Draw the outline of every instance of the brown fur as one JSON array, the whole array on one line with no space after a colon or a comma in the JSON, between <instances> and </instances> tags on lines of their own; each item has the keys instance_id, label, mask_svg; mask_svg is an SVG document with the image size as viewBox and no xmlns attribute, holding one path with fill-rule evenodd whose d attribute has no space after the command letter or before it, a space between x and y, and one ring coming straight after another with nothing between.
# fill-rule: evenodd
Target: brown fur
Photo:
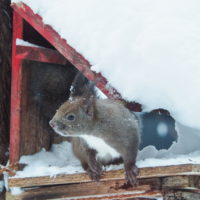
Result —
<instances>
[{"instance_id":1,"label":"brown fur","mask_svg":"<svg viewBox=\"0 0 200 200\"><path fill-rule=\"evenodd\" d=\"M135 185L136 181L136 176L138 172L136 165L135 165L139 142L140 139L139 134L139 127L138 122L134 114L129 111L123 104L117 101L108 99L97 99L93 96L87 97L77 97L67 101L58 109L50 124L56 132L65 136L75 136L88 135L95 136L104 140L105 142L119 153L121 157L117 160L111 160L106 162L96 159L96 153L97 153L95 149L91 149L83 139L78 137L72 137L71 139L73 146L73 150L75 154L80 160L84 169L88 172L89 176L94 180L99 180L102 170L102 165L112 164L123 161L126 173L126 177L131 185ZM73 120L67 119L72 115L76 118Z\"/></svg>"}]
</instances>

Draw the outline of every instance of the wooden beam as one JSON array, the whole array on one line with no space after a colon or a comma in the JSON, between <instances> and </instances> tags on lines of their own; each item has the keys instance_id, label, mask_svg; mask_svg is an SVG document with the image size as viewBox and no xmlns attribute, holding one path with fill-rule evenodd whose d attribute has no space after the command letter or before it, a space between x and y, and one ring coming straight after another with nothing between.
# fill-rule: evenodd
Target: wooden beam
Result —
<instances>
[{"instance_id":1,"label":"wooden beam","mask_svg":"<svg viewBox=\"0 0 200 200\"><path fill-rule=\"evenodd\" d=\"M164 196L158 191L149 192L141 193L138 194L137 192L130 194L118 194L108 195L104 194L99 196L98 195L84 196L76 197L78 196L72 197L66 197L66 195L60 195L58 194L55 198L48 195L47 190L53 190L57 188L47 188L46 190L42 190L41 192L41 196L35 196L35 193L31 193L34 191L30 190L19 195L13 195L9 192L6 192L6 200L30 200L38 198L41 200L46 200L48 197L48 200L52 199L53 200L117 200L157 200Z\"/></svg>"},{"instance_id":2,"label":"wooden beam","mask_svg":"<svg viewBox=\"0 0 200 200\"><path fill-rule=\"evenodd\" d=\"M177 200L175 199L180 200L178 199L183 200L199 200L200 198L200 190L194 190L186 189L184 190L175 190L167 191L164 195L164 199L169 200L167 199L172 200L170 199L175 200Z\"/></svg>"},{"instance_id":3,"label":"wooden beam","mask_svg":"<svg viewBox=\"0 0 200 200\"><path fill-rule=\"evenodd\" d=\"M179 176L156 178L149 178L139 179L137 187L127 187L124 180L115 180L96 182L81 183L75 184L60 185L41 187L32 188L28 188L27 191L25 187L23 194L13 196L8 191L7 196L7 200L33 199L33 197L40 200L47 199L76 199L83 200L85 199L90 200L97 199L101 200L110 199L119 199L124 200L128 199L141 200L157 199L158 197L162 197L162 192L166 200L167 199L180 199L189 200L193 199L195 200L199 200L200 195L199 184L199 175L197 181L197 176Z\"/></svg>"},{"instance_id":4,"label":"wooden beam","mask_svg":"<svg viewBox=\"0 0 200 200\"><path fill-rule=\"evenodd\" d=\"M87 174L83 173L81 174L74 174L58 175L54 178L52 178L48 176L39 177L21 178L9 178L8 183L9 187L30 187L37 186L52 185L65 184L78 183L89 182L91 181ZM200 165L197 165L187 164L185 165L169 166L157 167L153 167L141 168L140 171L138 178L140 179L142 178L163 177L169 176L186 175L200 175ZM124 179L124 170L120 169L122 170L116 170L104 172L104 173L101 178L101 181L112 180L120 180Z\"/></svg>"},{"instance_id":5,"label":"wooden beam","mask_svg":"<svg viewBox=\"0 0 200 200\"><path fill-rule=\"evenodd\" d=\"M34 61L50 63L57 64L65 65L68 62L65 57L60 54L60 53L55 50L50 49L46 48L38 47L27 46L17 45L16 50L16 58L21 59L33 60Z\"/></svg>"},{"instance_id":6,"label":"wooden beam","mask_svg":"<svg viewBox=\"0 0 200 200\"><path fill-rule=\"evenodd\" d=\"M186 175L184 176L177 176L163 177L162 180L162 188L163 190L178 189L183 189L187 188L200 189L200 175L197 176L193 175Z\"/></svg>"},{"instance_id":7,"label":"wooden beam","mask_svg":"<svg viewBox=\"0 0 200 200\"><path fill-rule=\"evenodd\" d=\"M20 144L20 122L21 102L21 93L22 69L21 64L22 66L22 60L16 58L16 39L18 38L22 38L23 32L23 20L19 14L15 12L13 12L13 29L12 50L12 70L11 91L11 110L10 131L10 164L13 165L19 160Z\"/></svg>"},{"instance_id":8,"label":"wooden beam","mask_svg":"<svg viewBox=\"0 0 200 200\"><path fill-rule=\"evenodd\" d=\"M22 199L38 199L42 200L47 199L88 199L88 200L97 199L125 199L137 197L143 197L147 196L150 197L161 196L161 194L157 189L152 189L151 185L155 185L159 186L160 183L158 179L154 179L149 180L145 180L139 185L135 187L121 187L125 183L123 180L113 181L94 182L86 183L73 184L63 185L51 186L38 188L34 188L26 190L21 194L17 196L15 196L15 200ZM10 194L8 194L6 199L13 199L9 198Z\"/></svg>"}]
</instances>

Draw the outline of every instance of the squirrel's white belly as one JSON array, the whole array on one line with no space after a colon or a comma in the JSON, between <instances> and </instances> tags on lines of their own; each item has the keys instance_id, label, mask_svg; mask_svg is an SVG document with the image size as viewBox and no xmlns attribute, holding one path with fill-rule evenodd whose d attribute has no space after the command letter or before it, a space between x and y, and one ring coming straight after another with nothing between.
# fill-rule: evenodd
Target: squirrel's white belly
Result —
<instances>
[{"instance_id":1,"label":"squirrel's white belly","mask_svg":"<svg viewBox=\"0 0 200 200\"><path fill-rule=\"evenodd\" d=\"M106 143L103 139L93 136L87 135L86 135L79 136L85 140L89 147L97 151L97 159L108 161L115 159L115 158L119 158L120 156L120 154L113 148L107 144Z\"/></svg>"}]
</instances>

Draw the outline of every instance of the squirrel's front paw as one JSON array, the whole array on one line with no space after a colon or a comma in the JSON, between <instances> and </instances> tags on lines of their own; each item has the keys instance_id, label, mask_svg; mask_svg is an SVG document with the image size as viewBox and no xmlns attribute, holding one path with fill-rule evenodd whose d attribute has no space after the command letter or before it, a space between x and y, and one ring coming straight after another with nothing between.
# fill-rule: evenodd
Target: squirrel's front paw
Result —
<instances>
[{"instance_id":1,"label":"squirrel's front paw","mask_svg":"<svg viewBox=\"0 0 200 200\"><path fill-rule=\"evenodd\" d=\"M126 169L126 179L131 186L136 186L137 184L137 180L136 176L137 176L139 172L138 168L134 165L135 166L133 166L130 168Z\"/></svg>"},{"instance_id":2,"label":"squirrel's front paw","mask_svg":"<svg viewBox=\"0 0 200 200\"><path fill-rule=\"evenodd\" d=\"M95 181L99 181L101 174L102 173L97 173L90 170L87 170L87 172L91 180Z\"/></svg>"},{"instance_id":3,"label":"squirrel's front paw","mask_svg":"<svg viewBox=\"0 0 200 200\"><path fill-rule=\"evenodd\" d=\"M99 181L100 177L102 173L102 167L101 163L100 163L95 159L91 160L88 164L88 167L87 172L91 179L95 181Z\"/></svg>"}]
</instances>

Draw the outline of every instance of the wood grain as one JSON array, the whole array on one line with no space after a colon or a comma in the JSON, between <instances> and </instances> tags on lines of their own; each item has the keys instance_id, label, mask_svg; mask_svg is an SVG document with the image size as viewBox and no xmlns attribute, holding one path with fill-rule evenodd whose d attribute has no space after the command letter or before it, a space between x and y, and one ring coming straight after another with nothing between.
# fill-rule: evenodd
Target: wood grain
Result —
<instances>
[{"instance_id":1,"label":"wood grain","mask_svg":"<svg viewBox=\"0 0 200 200\"><path fill-rule=\"evenodd\" d=\"M115 180L109 181L95 182L85 183L73 184L65 185L51 186L25 190L21 195L15 196L15 200L21 199L25 200L36 199L44 200L45 199L124 199L128 198L150 196L152 197L161 195L161 193L156 190L152 189L151 185L155 185L159 186L160 184L159 180L156 178L154 179L148 179L144 180L136 187L124 187L125 181L121 180L113 181ZM7 200L12 199L11 194L7 194Z\"/></svg>"},{"instance_id":2,"label":"wood grain","mask_svg":"<svg viewBox=\"0 0 200 200\"><path fill-rule=\"evenodd\" d=\"M164 199L169 200L199 200L200 198L200 191L196 190L198 191L192 190L170 190L172 191L168 191L165 195L164 193Z\"/></svg>"},{"instance_id":3,"label":"wood grain","mask_svg":"<svg viewBox=\"0 0 200 200\"><path fill-rule=\"evenodd\" d=\"M9 134L10 114L10 98L11 76L11 46L12 32L10 24L11 24L11 14L10 1L8 0L1 0L0 3L0 113L0 163L2 164L6 164L8 158L9 157L4 154L8 151L9 143Z\"/></svg>"},{"instance_id":4,"label":"wood grain","mask_svg":"<svg viewBox=\"0 0 200 200\"><path fill-rule=\"evenodd\" d=\"M89 182L91 181L88 176L87 174L83 173L81 174L76 174L58 175L57 177L53 178L52 178L48 176L39 177L21 178L9 178L8 183L10 188L11 187L31 187L35 186L54 185L62 184L77 183ZM140 171L138 178L140 179L142 178L163 177L169 176L186 175L200 175L200 165L186 164L187 165L167 166L159 167L155 167L141 168ZM102 177L100 181L113 180L117 180L124 179L124 171L122 168L121 170L109 171L105 172Z\"/></svg>"},{"instance_id":5,"label":"wood grain","mask_svg":"<svg viewBox=\"0 0 200 200\"><path fill-rule=\"evenodd\" d=\"M188 175L190 176L180 176L149 178L143 178L138 180L138 185L135 187L128 187L124 180L114 180L97 182L79 183L76 184L58 185L42 187L25 188L22 194L13 196L11 193L7 192L7 200L24 200L41 199L39 200L52 199L56 200L59 199L64 199L95 200L115 199L128 200L142 200L157 199L157 197L163 197L168 200L168 199L172 200L176 199L181 200L194 200L199 199L200 195L199 184L199 176Z\"/></svg>"},{"instance_id":6,"label":"wood grain","mask_svg":"<svg viewBox=\"0 0 200 200\"><path fill-rule=\"evenodd\" d=\"M37 47L27 46L17 45L16 50L16 57L19 59L23 59L36 61L48 63L65 65L67 62L67 60L59 53L55 50L50 49L41 47Z\"/></svg>"}]
</instances>

